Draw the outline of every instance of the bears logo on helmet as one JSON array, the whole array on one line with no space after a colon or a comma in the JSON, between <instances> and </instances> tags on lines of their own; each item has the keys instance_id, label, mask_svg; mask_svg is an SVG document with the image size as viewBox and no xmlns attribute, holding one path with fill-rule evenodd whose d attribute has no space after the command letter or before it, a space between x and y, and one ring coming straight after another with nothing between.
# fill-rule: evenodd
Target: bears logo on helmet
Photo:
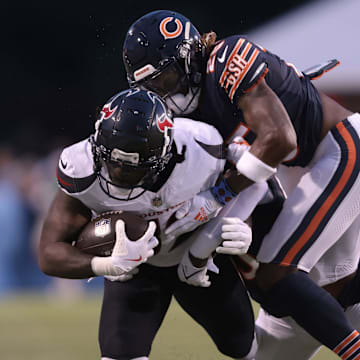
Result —
<instances>
[{"instance_id":1,"label":"bears logo on helmet","mask_svg":"<svg viewBox=\"0 0 360 360\"><path fill-rule=\"evenodd\" d=\"M168 39L170 39L178 37L182 33L183 27L183 26L180 20L176 18L175 19L174 21L177 27L176 28L174 31L168 31L167 28L167 24L172 21L173 21L174 18L172 17L167 17L163 19L160 24L160 31L162 35L163 35L165 40Z\"/></svg>"},{"instance_id":2,"label":"bears logo on helmet","mask_svg":"<svg viewBox=\"0 0 360 360\"><path fill-rule=\"evenodd\" d=\"M204 54L199 32L191 22L186 17L179 13L166 10L152 11L140 18L132 24L126 36L123 47L123 58L129 82L131 86L136 86L148 78L154 76L163 70L172 63L180 61L186 76L191 80L194 74L198 72L199 62L202 58Z\"/></svg>"}]
</instances>

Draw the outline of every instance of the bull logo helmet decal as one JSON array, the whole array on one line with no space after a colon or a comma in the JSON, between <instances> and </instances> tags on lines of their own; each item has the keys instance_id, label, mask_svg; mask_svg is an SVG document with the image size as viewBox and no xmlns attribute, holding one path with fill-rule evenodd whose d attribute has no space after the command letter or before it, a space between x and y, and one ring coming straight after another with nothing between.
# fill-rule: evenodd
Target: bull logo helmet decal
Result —
<instances>
[{"instance_id":1,"label":"bull logo helmet decal","mask_svg":"<svg viewBox=\"0 0 360 360\"><path fill-rule=\"evenodd\" d=\"M164 113L161 117L157 117L156 122L157 126L161 132L165 133L165 128L173 128L173 124L172 120L168 118Z\"/></svg>"},{"instance_id":2,"label":"bull logo helmet decal","mask_svg":"<svg viewBox=\"0 0 360 360\"><path fill-rule=\"evenodd\" d=\"M116 110L117 108L117 106L114 107L114 109L110 109L111 104L107 104L102 108L101 112L103 116L102 115L102 119L107 119L111 117Z\"/></svg>"}]
</instances>

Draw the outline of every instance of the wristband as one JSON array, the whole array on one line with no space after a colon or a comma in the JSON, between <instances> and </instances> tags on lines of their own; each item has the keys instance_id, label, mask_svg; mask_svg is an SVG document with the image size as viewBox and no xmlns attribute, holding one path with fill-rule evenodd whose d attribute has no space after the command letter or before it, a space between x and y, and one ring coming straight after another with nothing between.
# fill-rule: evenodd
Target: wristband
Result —
<instances>
[{"instance_id":1,"label":"wristband","mask_svg":"<svg viewBox=\"0 0 360 360\"><path fill-rule=\"evenodd\" d=\"M238 195L234 192L232 190L224 178L222 178L222 179L218 185L213 186L210 190L216 201L223 206L227 204L232 199Z\"/></svg>"},{"instance_id":2,"label":"wristband","mask_svg":"<svg viewBox=\"0 0 360 360\"><path fill-rule=\"evenodd\" d=\"M109 275L117 276L122 274L126 272L121 269L122 268L116 267L112 264L112 259L109 255L109 257L98 257L96 256L91 259L91 268L94 274L98 276Z\"/></svg>"},{"instance_id":3,"label":"wristband","mask_svg":"<svg viewBox=\"0 0 360 360\"><path fill-rule=\"evenodd\" d=\"M238 161L236 165L237 171L256 183L265 181L271 176L276 173L277 169L270 166L265 163L248 151L246 151L241 157Z\"/></svg>"}]
</instances>

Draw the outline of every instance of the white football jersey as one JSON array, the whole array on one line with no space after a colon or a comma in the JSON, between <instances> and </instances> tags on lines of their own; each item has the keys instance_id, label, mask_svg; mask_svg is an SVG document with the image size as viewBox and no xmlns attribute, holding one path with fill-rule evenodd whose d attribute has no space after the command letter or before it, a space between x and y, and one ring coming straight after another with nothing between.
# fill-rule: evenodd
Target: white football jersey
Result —
<instances>
[{"instance_id":1,"label":"white football jersey","mask_svg":"<svg viewBox=\"0 0 360 360\"><path fill-rule=\"evenodd\" d=\"M177 163L170 176L157 193L146 191L135 199L125 201L117 200L108 196L101 188L99 181L94 171L94 165L90 142L87 138L64 149L60 157L58 169L58 182L61 189L71 196L78 199L96 215L111 210L119 210L133 212L148 220L156 221L160 234L160 250L156 255L149 259L148 263L157 266L172 266L178 264L186 248L190 246L189 241L167 241L163 233L173 215L184 202L192 198L198 193L209 188L214 185L219 175L223 172L225 163L223 143L223 139L215 128L204 123L177 117L174 121L174 141L179 155L186 146L183 162Z\"/></svg>"}]
</instances>

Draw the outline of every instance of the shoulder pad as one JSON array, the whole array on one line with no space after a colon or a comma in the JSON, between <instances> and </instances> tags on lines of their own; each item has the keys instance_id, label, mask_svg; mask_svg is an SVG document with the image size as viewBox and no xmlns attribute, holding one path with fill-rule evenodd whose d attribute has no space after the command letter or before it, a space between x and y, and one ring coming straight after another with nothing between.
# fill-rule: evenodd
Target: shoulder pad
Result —
<instances>
[{"instance_id":1,"label":"shoulder pad","mask_svg":"<svg viewBox=\"0 0 360 360\"><path fill-rule=\"evenodd\" d=\"M85 190L95 181L97 177L95 173L90 175L91 176L80 178L75 178L68 176L61 170L60 166L58 166L57 169L56 173L58 184L58 185L69 193L79 193Z\"/></svg>"},{"instance_id":2,"label":"shoulder pad","mask_svg":"<svg viewBox=\"0 0 360 360\"><path fill-rule=\"evenodd\" d=\"M218 130L212 125L199 121L186 118L174 118L175 127L174 128L174 139L178 142L182 142L186 143L191 139L197 139L203 142L214 144L218 144L223 143L223 139Z\"/></svg>"},{"instance_id":3,"label":"shoulder pad","mask_svg":"<svg viewBox=\"0 0 360 360\"><path fill-rule=\"evenodd\" d=\"M93 163L89 141L85 140L65 148L61 154L60 157L56 173L58 183L60 187L69 193L78 193L83 191L89 187L94 182L97 177L93 169Z\"/></svg>"},{"instance_id":4,"label":"shoulder pad","mask_svg":"<svg viewBox=\"0 0 360 360\"><path fill-rule=\"evenodd\" d=\"M178 149L182 149L184 145L185 146L189 147L193 141L198 145L205 151L210 155L218 159L226 159L225 148L223 143L223 139L217 129L213 126L199 121L193 120L186 118L174 118L175 126L175 133L174 138Z\"/></svg>"}]
</instances>

